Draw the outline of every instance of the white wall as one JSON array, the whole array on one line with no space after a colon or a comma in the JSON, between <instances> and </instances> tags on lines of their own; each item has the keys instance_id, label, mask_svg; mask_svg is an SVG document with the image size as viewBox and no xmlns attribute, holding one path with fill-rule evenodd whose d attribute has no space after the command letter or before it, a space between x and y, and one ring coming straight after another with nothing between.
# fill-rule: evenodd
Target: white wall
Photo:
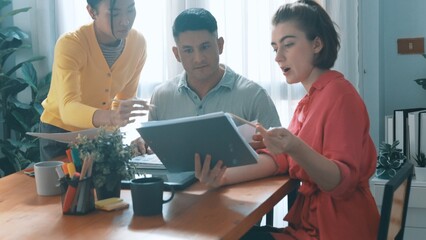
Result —
<instances>
[{"instance_id":1,"label":"white wall","mask_svg":"<svg viewBox=\"0 0 426 240\"><path fill-rule=\"evenodd\" d=\"M399 55L397 52L397 38L426 37L426 1L422 0L361 0L360 26L361 32L361 86L361 93L365 101L370 115L371 125L371 133L377 146L384 138L384 115L392 114L394 110L399 108L422 107L426 107L426 91L414 82L414 79L421 78L426 78L426 60L420 55Z\"/></svg>"},{"instance_id":2,"label":"white wall","mask_svg":"<svg viewBox=\"0 0 426 240\"><path fill-rule=\"evenodd\" d=\"M370 133L377 147L381 140L380 136L384 135L380 128L381 124L380 119L382 119L380 112L381 106L381 102L380 98L381 94L380 82L379 39L379 14L379 1L361 0L359 7L359 19L360 55L360 78L359 85L360 93L366 104L370 119Z\"/></svg>"},{"instance_id":3,"label":"white wall","mask_svg":"<svg viewBox=\"0 0 426 240\"><path fill-rule=\"evenodd\" d=\"M385 114L391 114L393 110L398 108L419 107L426 107L426 91L414 82L414 79L421 78L426 78L426 59L419 55L398 55L397 50L397 38L426 37L426 1L422 0L388 0L386 1L381 1L382 16L381 17L381 24L383 35L381 44L383 45L383 57L382 61L383 67L384 91L384 110Z\"/></svg>"}]
</instances>

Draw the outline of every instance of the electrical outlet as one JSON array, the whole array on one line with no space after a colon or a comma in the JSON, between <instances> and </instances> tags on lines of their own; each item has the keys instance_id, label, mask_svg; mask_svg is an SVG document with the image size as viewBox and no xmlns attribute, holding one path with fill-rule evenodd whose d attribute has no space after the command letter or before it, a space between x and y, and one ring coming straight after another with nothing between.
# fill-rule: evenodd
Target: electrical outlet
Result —
<instances>
[{"instance_id":1,"label":"electrical outlet","mask_svg":"<svg viewBox=\"0 0 426 240\"><path fill-rule=\"evenodd\" d=\"M423 54L424 52L424 38L399 38L401 39L397 39L398 53L399 54Z\"/></svg>"}]
</instances>

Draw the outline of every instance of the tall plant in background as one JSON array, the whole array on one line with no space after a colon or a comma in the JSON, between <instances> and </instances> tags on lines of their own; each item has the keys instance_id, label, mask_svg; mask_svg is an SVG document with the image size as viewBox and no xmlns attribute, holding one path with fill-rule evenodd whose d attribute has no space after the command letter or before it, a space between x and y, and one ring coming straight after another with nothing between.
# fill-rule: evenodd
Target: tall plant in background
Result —
<instances>
[{"instance_id":1,"label":"tall plant in background","mask_svg":"<svg viewBox=\"0 0 426 240\"><path fill-rule=\"evenodd\" d=\"M0 138L0 149L15 171L19 171L30 163L39 161L39 151L38 140L25 134L28 131L34 131L38 130L39 118L43 110L40 102L46 97L50 83L50 73L39 81L35 70L31 62L40 60L44 58L39 56L32 57L21 62L17 63L11 58L15 53L32 46L24 41L30 37L17 26L3 26L6 19L20 13L27 12L30 7L7 11L4 8L11 4L11 1L4 0L0 0L0 9L1 13L0 18L0 104L2 135ZM25 89L31 95L30 99L21 100L16 96Z\"/></svg>"}]
</instances>

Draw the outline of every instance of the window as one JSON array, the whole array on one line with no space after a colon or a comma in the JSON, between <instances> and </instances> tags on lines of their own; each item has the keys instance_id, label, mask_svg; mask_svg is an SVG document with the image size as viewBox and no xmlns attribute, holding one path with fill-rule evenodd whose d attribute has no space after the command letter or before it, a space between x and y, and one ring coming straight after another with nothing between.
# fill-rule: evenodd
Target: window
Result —
<instances>
[{"instance_id":1,"label":"window","mask_svg":"<svg viewBox=\"0 0 426 240\"><path fill-rule=\"evenodd\" d=\"M290 86L285 83L285 79L274 60L275 55L270 45L271 18L278 7L286 1L279 0L253 0L249 1L241 0L225 1L227 0L203 1L150 1L136 0L137 16L133 27L143 33L147 41L148 49L148 58L141 75L140 87L138 93L139 97L146 99L150 98L153 88L160 83L170 79L183 70L181 64L177 62L171 50L174 45L171 28L175 17L183 10L190 7L203 7L211 11L218 21L218 32L225 40L224 52L221 56L221 63L227 64L235 71L258 83L266 89L274 101L281 118L282 125L287 126L299 99L304 95L305 91L301 85ZM56 32L57 37L61 34L75 29L81 25L92 21L86 10L86 1L58 1L56 7Z\"/></svg>"}]
</instances>

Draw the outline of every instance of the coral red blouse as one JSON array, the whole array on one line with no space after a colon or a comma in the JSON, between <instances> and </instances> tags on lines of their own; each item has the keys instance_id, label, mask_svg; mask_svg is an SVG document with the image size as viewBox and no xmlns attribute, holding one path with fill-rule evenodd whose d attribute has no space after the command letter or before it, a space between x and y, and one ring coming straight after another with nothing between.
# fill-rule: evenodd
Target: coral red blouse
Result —
<instances>
[{"instance_id":1,"label":"coral red blouse","mask_svg":"<svg viewBox=\"0 0 426 240\"><path fill-rule=\"evenodd\" d=\"M359 94L351 84L341 73L330 70L321 75L318 80L314 83L306 96L299 102L289 126L291 132L302 139L316 151L335 162L341 171L341 181L336 188L328 192L321 189L314 183L306 173L292 158L285 154L274 156L276 162L279 167L278 173L283 173L288 171L291 178L300 179L302 184L299 190L298 196L290 211L284 219L289 222L289 226L285 230L286 234L273 235L278 239L288 239L289 235L296 239L322 239L326 240L357 239L376 239L378 230L379 218L379 213L369 187L369 179L375 171L377 153L369 133L369 120L366 108Z\"/></svg>"}]
</instances>

